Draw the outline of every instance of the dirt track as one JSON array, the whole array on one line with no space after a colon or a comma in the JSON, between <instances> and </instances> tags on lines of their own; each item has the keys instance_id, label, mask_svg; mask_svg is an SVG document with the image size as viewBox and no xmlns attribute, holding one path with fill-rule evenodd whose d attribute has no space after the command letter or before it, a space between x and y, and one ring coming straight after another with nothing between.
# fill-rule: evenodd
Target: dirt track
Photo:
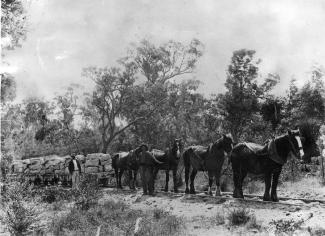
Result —
<instances>
[{"instance_id":1,"label":"dirt track","mask_svg":"<svg viewBox=\"0 0 325 236\"><path fill-rule=\"evenodd\" d=\"M270 221L283 219L288 220L292 219L296 221L304 220L302 227L305 230L297 232L300 236L303 232L309 235L306 229L309 227L313 228L322 227L325 221L325 204L318 202L306 203L300 200L282 200L278 203L265 203L258 198L245 200L234 199L228 194L221 197L212 197L204 193L200 193L196 195L190 195L159 192L154 197L150 196L143 196L141 190L136 191L124 190L105 189L105 199L111 199L120 200L126 203L135 209L141 209L143 210L157 208L162 209L178 216L183 217L186 223L187 231L192 235L223 235L244 234L248 233L248 235L257 233L261 235L268 234L273 234L274 230L274 226L270 225ZM219 225L214 224L214 218L218 214L227 215L230 209L243 207L249 209L251 213L255 215L258 223L264 228L260 231L253 229L249 230L243 227L229 227L227 224Z\"/></svg>"}]
</instances>

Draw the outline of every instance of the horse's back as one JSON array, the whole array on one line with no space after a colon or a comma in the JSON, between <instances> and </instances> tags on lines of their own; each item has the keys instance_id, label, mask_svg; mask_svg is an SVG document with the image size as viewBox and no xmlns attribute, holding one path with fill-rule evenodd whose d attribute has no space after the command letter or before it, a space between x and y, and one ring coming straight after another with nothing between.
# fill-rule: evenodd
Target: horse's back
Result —
<instances>
[{"instance_id":1,"label":"horse's back","mask_svg":"<svg viewBox=\"0 0 325 236\"><path fill-rule=\"evenodd\" d=\"M264 170L267 163L268 157L267 159L265 155L260 155L256 154L256 151L262 150L259 148L263 148L263 146L254 144L252 147L253 147L253 151L246 143L238 143L233 149L231 155L231 160L233 168L233 170L238 172L239 171L238 167L243 168L250 173L257 174L262 174Z\"/></svg>"},{"instance_id":2,"label":"horse's back","mask_svg":"<svg viewBox=\"0 0 325 236\"><path fill-rule=\"evenodd\" d=\"M194 145L196 146L191 146L187 148L187 151L194 152L195 154L200 156L207 152L208 148L208 147L203 146L199 145Z\"/></svg>"},{"instance_id":3,"label":"horse's back","mask_svg":"<svg viewBox=\"0 0 325 236\"><path fill-rule=\"evenodd\" d=\"M161 150L157 149L152 149L151 154L152 152L152 156L153 155L156 157L161 157L165 155L165 152Z\"/></svg>"},{"instance_id":4,"label":"horse's back","mask_svg":"<svg viewBox=\"0 0 325 236\"><path fill-rule=\"evenodd\" d=\"M248 144L250 145L251 143L239 143L235 145L232 151L232 155L237 154L242 154L240 155L247 154L251 154L255 153L246 145ZM252 143L251 147L252 145L252 147L257 144Z\"/></svg>"},{"instance_id":5,"label":"horse's back","mask_svg":"<svg viewBox=\"0 0 325 236\"><path fill-rule=\"evenodd\" d=\"M127 157L129 153L130 152L117 152L119 153L114 153L112 159L112 166L114 169L119 168L122 166L124 161Z\"/></svg>"}]
</instances>

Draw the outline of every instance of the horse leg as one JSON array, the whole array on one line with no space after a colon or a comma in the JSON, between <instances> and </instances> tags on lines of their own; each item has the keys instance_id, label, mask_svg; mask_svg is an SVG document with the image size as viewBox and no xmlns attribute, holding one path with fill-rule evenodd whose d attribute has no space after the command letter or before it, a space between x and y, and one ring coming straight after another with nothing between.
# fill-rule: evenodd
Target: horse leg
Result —
<instances>
[{"instance_id":1,"label":"horse leg","mask_svg":"<svg viewBox=\"0 0 325 236\"><path fill-rule=\"evenodd\" d=\"M279 201L277 195L277 187L279 178L281 171L282 170L278 171L277 171L273 173L272 185L271 190L271 199L273 202L277 202Z\"/></svg>"},{"instance_id":2,"label":"horse leg","mask_svg":"<svg viewBox=\"0 0 325 236\"><path fill-rule=\"evenodd\" d=\"M145 166L141 166L140 169L141 183L142 181L143 194L145 195L149 194L148 193L146 178L146 168Z\"/></svg>"},{"instance_id":3,"label":"horse leg","mask_svg":"<svg viewBox=\"0 0 325 236\"><path fill-rule=\"evenodd\" d=\"M158 168L154 168L153 175L154 180L156 180L157 179L157 175L159 170Z\"/></svg>"},{"instance_id":4,"label":"horse leg","mask_svg":"<svg viewBox=\"0 0 325 236\"><path fill-rule=\"evenodd\" d=\"M128 171L129 177L129 187L130 189L134 189L134 183L132 170L130 170Z\"/></svg>"},{"instance_id":5,"label":"horse leg","mask_svg":"<svg viewBox=\"0 0 325 236\"><path fill-rule=\"evenodd\" d=\"M134 170L133 173L134 185L134 189L136 189L137 185L137 170Z\"/></svg>"},{"instance_id":6,"label":"horse leg","mask_svg":"<svg viewBox=\"0 0 325 236\"><path fill-rule=\"evenodd\" d=\"M168 188L169 178L169 170L168 168L165 172L166 176L166 179L164 191L167 192L168 192Z\"/></svg>"},{"instance_id":7,"label":"horse leg","mask_svg":"<svg viewBox=\"0 0 325 236\"><path fill-rule=\"evenodd\" d=\"M244 198L242 184L243 186L243 182L245 178L247 175L247 171L245 170L241 170L241 176L239 184L240 188L239 187L240 191L240 194L241 198Z\"/></svg>"},{"instance_id":8,"label":"horse leg","mask_svg":"<svg viewBox=\"0 0 325 236\"><path fill-rule=\"evenodd\" d=\"M212 177L209 173L209 183L208 194L212 196L213 194L212 195L212 190L213 176Z\"/></svg>"},{"instance_id":9,"label":"horse leg","mask_svg":"<svg viewBox=\"0 0 325 236\"><path fill-rule=\"evenodd\" d=\"M269 201L271 200L270 195L271 180L272 174L271 172L267 172L265 175L265 192L263 197L263 201Z\"/></svg>"},{"instance_id":10,"label":"horse leg","mask_svg":"<svg viewBox=\"0 0 325 236\"><path fill-rule=\"evenodd\" d=\"M241 183L240 184L241 179L241 175L240 174L241 170L240 165L241 164L237 163L238 160L235 161L237 162L232 162L233 176L234 187L233 196L235 198L242 198L240 189Z\"/></svg>"},{"instance_id":11,"label":"horse leg","mask_svg":"<svg viewBox=\"0 0 325 236\"><path fill-rule=\"evenodd\" d=\"M189 167L186 167L185 165L185 180L186 188L185 193L188 194L190 193L188 186L189 174Z\"/></svg>"},{"instance_id":12,"label":"horse leg","mask_svg":"<svg viewBox=\"0 0 325 236\"><path fill-rule=\"evenodd\" d=\"M119 173L118 168L115 168L115 172L116 182L116 188L119 188Z\"/></svg>"},{"instance_id":13,"label":"horse leg","mask_svg":"<svg viewBox=\"0 0 325 236\"><path fill-rule=\"evenodd\" d=\"M153 171L153 178L154 184L156 180L157 179L157 175L159 170L158 168L154 168ZM155 189L155 184L153 186L153 192Z\"/></svg>"},{"instance_id":14,"label":"horse leg","mask_svg":"<svg viewBox=\"0 0 325 236\"><path fill-rule=\"evenodd\" d=\"M119 188L123 189L121 182L122 174L123 176L124 169L120 169L119 176Z\"/></svg>"},{"instance_id":15,"label":"horse leg","mask_svg":"<svg viewBox=\"0 0 325 236\"><path fill-rule=\"evenodd\" d=\"M216 191L215 195L217 196L221 196L221 188L220 183L221 171L221 167L220 170L219 169L216 173Z\"/></svg>"},{"instance_id":16,"label":"horse leg","mask_svg":"<svg viewBox=\"0 0 325 236\"><path fill-rule=\"evenodd\" d=\"M178 187L177 172L177 167L174 167L172 173L173 171L173 177L174 191L176 193L178 193Z\"/></svg>"},{"instance_id":17,"label":"horse leg","mask_svg":"<svg viewBox=\"0 0 325 236\"><path fill-rule=\"evenodd\" d=\"M194 186L194 180L197 173L197 170L193 168L190 178L190 194L196 194Z\"/></svg>"}]
</instances>

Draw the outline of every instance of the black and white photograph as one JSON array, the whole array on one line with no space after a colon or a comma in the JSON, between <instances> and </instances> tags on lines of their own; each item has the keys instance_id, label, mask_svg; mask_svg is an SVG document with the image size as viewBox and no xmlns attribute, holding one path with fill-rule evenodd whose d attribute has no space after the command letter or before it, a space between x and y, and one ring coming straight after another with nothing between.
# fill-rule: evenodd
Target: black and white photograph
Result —
<instances>
[{"instance_id":1,"label":"black and white photograph","mask_svg":"<svg viewBox=\"0 0 325 236\"><path fill-rule=\"evenodd\" d=\"M0 172L0 236L221 236L242 235L325 236L325 0L289 0L95 0L1 0L1 143Z\"/></svg>"}]
</instances>

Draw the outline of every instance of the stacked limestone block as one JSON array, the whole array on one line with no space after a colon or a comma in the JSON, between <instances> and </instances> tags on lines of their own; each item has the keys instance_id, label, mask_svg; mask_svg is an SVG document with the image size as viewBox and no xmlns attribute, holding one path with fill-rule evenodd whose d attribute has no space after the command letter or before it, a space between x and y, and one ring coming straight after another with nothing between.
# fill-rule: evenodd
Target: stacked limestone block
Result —
<instances>
[{"instance_id":1,"label":"stacked limestone block","mask_svg":"<svg viewBox=\"0 0 325 236\"><path fill-rule=\"evenodd\" d=\"M30 174L34 175L39 174L43 174L45 173L45 169L43 167L44 159L43 157L40 157L36 158L27 159L29 160L29 164L28 162L27 167L24 172L26 174Z\"/></svg>"},{"instance_id":2,"label":"stacked limestone block","mask_svg":"<svg viewBox=\"0 0 325 236\"><path fill-rule=\"evenodd\" d=\"M100 153L99 157L100 161L101 166L102 165L104 173L105 172L111 172L113 171L112 166L112 159L110 155L108 154L104 154Z\"/></svg>"},{"instance_id":3,"label":"stacked limestone block","mask_svg":"<svg viewBox=\"0 0 325 236\"><path fill-rule=\"evenodd\" d=\"M65 156L61 157L56 155L50 155L52 156L41 157L22 160L16 160L12 162L11 170L13 173L36 174L34 175L41 174L39 175L48 174L59 174L57 175L69 174L68 165L71 160L71 156ZM86 156L80 155L75 156L79 160L81 167L81 172L86 173L95 173L112 172L111 162L112 162L110 154L94 153Z\"/></svg>"},{"instance_id":4,"label":"stacked limestone block","mask_svg":"<svg viewBox=\"0 0 325 236\"><path fill-rule=\"evenodd\" d=\"M56 174L61 175L59 174L64 174L65 160L65 159L66 158L55 155L50 156L44 157L45 161L44 160L43 166L45 174Z\"/></svg>"},{"instance_id":5,"label":"stacked limestone block","mask_svg":"<svg viewBox=\"0 0 325 236\"><path fill-rule=\"evenodd\" d=\"M95 173L102 172L102 167L101 169L99 155L98 153L94 153L92 154L88 154L85 161L85 173Z\"/></svg>"},{"instance_id":6,"label":"stacked limestone block","mask_svg":"<svg viewBox=\"0 0 325 236\"><path fill-rule=\"evenodd\" d=\"M11 172L16 173L24 173L27 167L27 165L29 161L27 160L14 160L11 166Z\"/></svg>"}]
</instances>

